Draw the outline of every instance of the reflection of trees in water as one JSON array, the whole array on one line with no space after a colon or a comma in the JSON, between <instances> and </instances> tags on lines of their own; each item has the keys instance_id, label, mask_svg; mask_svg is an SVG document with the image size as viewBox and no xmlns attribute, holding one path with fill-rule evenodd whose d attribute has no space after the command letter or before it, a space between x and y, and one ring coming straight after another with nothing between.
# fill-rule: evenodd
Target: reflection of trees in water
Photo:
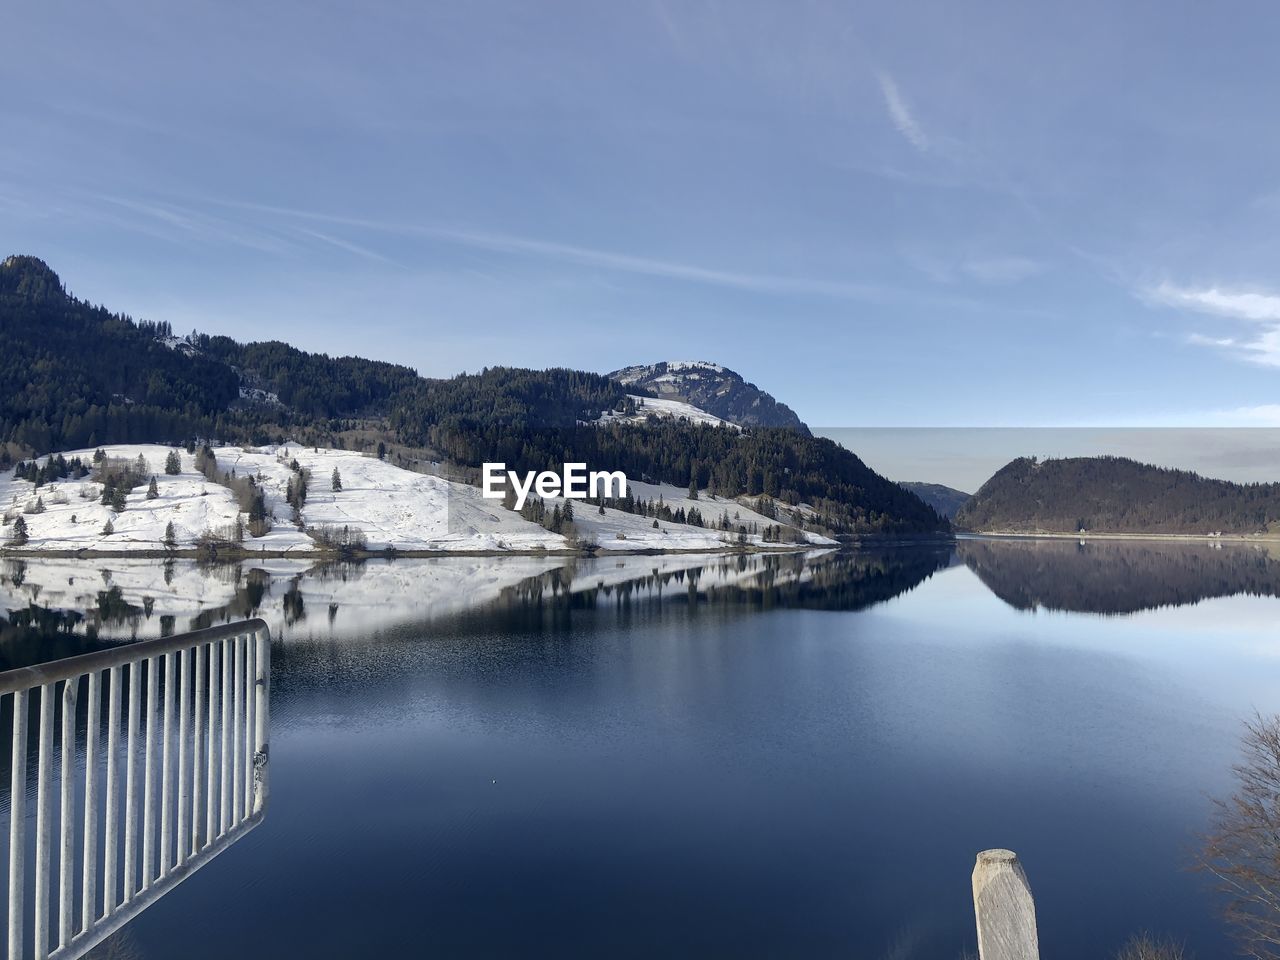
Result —
<instances>
[{"instance_id":1,"label":"reflection of trees in water","mask_svg":"<svg viewBox=\"0 0 1280 960\"><path fill-rule=\"evenodd\" d=\"M85 618L84 614L76 611L54 610L32 604L26 608L6 611L4 616L0 616L0 671L11 669L44 661L60 659L108 646L97 641L96 632L86 637L80 630Z\"/></svg>"},{"instance_id":2,"label":"reflection of trees in water","mask_svg":"<svg viewBox=\"0 0 1280 960\"><path fill-rule=\"evenodd\" d=\"M960 540L956 546L960 557L991 591L1014 608L1025 610L1043 608L1066 611L1120 614L1159 607L1191 604L1209 598L1240 594L1280 596L1280 557L1265 546L1113 541L1015 540Z\"/></svg>"},{"instance_id":3,"label":"reflection of trees in water","mask_svg":"<svg viewBox=\"0 0 1280 960\"><path fill-rule=\"evenodd\" d=\"M215 577L234 586L234 592L228 603L209 607L190 619L187 630L201 629L223 623L250 618L258 615L264 600L270 591L271 577L267 572L257 568L245 568L240 564L223 564L201 569L208 576Z\"/></svg>"},{"instance_id":4,"label":"reflection of trees in water","mask_svg":"<svg viewBox=\"0 0 1280 960\"><path fill-rule=\"evenodd\" d=\"M305 619L306 614L303 596L300 589L301 576L293 578L290 582L289 588L285 593L283 599L283 609L285 624L291 626Z\"/></svg>"},{"instance_id":5,"label":"reflection of trees in water","mask_svg":"<svg viewBox=\"0 0 1280 960\"><path fill-rule=\"evenodd\" d=\"M142 596L140 604L130 602L108 568L96 571L102 585L80 609L55 608L39 604L39 585L26 583L28 569L25 561L8 561L0 572L0 584L22 591L28 601L25 607L4 611L0 618L0 670L52 660L112 646L98 639L105 634L116 640L136 638L143 626L155 617L156 597ZM230 602L201 612L182 625L181 630L193 630L255 615L268 591L271 577L258 569L245 570L238 564L200 565L200 575L236 586ZM159 615L158 633L165 638L179 631L178 617L172 614ZM173 561L165 562L166 583L173 578Z\"/></svg>"},{"instance_id":6,"label":"reflection of trees in water","mask_svg":"<svg viewBox=\"0 0 1280 960\"><path fill-rule=\"evenodd\" d=\"M604 604L627 606L639 603L682 603L691 607L704 606L767 609L782 607L834 610L860 610L908 591L948 564L951 546L924 545L918 547L822 554L739 555L719 557L694 567L665 571L656 563L651 571L611 585L601 578L595 585L582 586L592 578L589 570L579 573L570 565L530 578L504 590L494 606L508 610L537 610L550 605L566 609L588 609ZM726 574L735 578L731 583L724 580Z\"/></svg>"}]
</instances>

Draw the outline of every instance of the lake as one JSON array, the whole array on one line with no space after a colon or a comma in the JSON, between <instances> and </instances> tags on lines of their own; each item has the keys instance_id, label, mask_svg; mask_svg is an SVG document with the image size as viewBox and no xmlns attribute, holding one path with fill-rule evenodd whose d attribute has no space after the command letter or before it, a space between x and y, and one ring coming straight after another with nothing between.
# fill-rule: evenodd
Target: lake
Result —
<instances>
[{"instance_id":1,"label":"lake","mask_svg":"<svg viewBox=\"0 0 1280 960\"><path fill-rule=\"evenodd\" d=\"M322 566L282 561L218 567L147 560L0 562L0 668L255 615L272 624L271 803L264 823L101 947L101 956L152 958L423 956L793 956L960 959L975 946L969 878L976 852L995 846L1018 850L1036 895L1044 956L1108 957L1141 928L1179 936L1203 959L1231 951L1204 876L1188 870L1214 797L1229 792L1242 721L1255 711L1280 712L1280 554L1257 546L967 539L951 543L779 556L702 556L449 558Z\"/></svg>"}]
</instances>

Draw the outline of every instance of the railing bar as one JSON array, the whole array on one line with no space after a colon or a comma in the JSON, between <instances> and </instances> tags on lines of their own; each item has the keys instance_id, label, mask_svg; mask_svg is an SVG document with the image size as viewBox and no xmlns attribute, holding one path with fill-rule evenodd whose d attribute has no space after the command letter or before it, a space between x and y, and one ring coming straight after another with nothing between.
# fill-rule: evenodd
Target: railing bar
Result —
<instances>
[{"instance_id":1,"label":"railing bar","mask_svg":"<svg viewBox=\"0 0 1280 960\"><path fill-rule=\"evenodd\" d=\"M193 855L199 852L201 845L201 831L204 823L202 815L203 758L204 665L207 652L205 647L197 647L194 651L193 709L192 714L193 727L192 746L192 796L190 812L191 820L191 836L188 854Z\"/></svg>"},{"instance_id":2,"label":"railing bar","mask_svg":"<svg viewBox=\"0 0 1280 960\"><path fill-rule=\"evenodd\" d=\"M172 757L174 698L176 688L177 654L164 654L165 678L163 697L163 709L161 783L161 833L158 878L167 873L172 862L173 840L173 815L174 775Z\"/></svg>"},{"instance_id":3,"label":"railing bar","mask_svg":"<svg viewBox=\"0 0 1280 960\"><path fill-rule=\"evenodd\" d=\"M209 644L209 664L208 737L207 786L206 824L205 845L212 843L216 835L218 806L217 777L219 754L217 750L216 727L219 685L219 656L221 641Z\"/></svg>"},{"instance_id":4,"label":"railing bar","mask_svg":"<svg viewBox=\"0 0 1280 960\"><path fill-rule=\"evenodd\" d=\"M85 784L82 853L83 860L81 929L87 929L96 918L97 896L97 850L98 844L97 823L98 743L100 716L101 673L96 671L88 675L85 759Z\"/></svg>"},{"instance_id":5,"label":"railing bar","mask_svg":"<svg viewBox=\"0 0 1280 960\"><path fill-rule=\"evenodd\" d=\"M174 860L175 866L187 858L190 817L190 798L187 739L188 733L188 715L190 711L191 650L183 650L181 655L179 688L177 790L177 844Z\"/></svg>"},{"instance_id":6,"label":"railing bar","mask_svg":"<svg viewBox=\"0 0 1280 960\"><path fill-rule=\"evenodd\" d=\"M256 727L255 723L256 705L256 671L257 648L256 634L248 634L245 640L246 648L245 681L246 686L245 707L244 751L245 757L245 775L243 787L244 801L243 811L245 816L249 815L253 808L254 760L256 741Z\"/></svg>"},{"instance_id":7,"label":"railing bar","mask_svg":"<svg viewBox=\"0 0 1280 960\"><path fill-rule=\"evenodd\" d=\"M222 644L223 649L222 662L222 696L220 726L220 823L218 835L225 833L230 826L231 783L230 778L231 769L230 742L230 723L232 688L232 674L233 658L231 646L224 640Z\"/></svg>"},{"instance_id":8,"label":"railing bar","mask_svg":"<svg viewBox=\"0 0 1280 960\"><path fill-rule=\"evenodd\" d=\"M23 954L26 829L26 793L28 691L22 690L13 694L13 732L11 768L9 875L8 957L17 958Z\"/></svg>"},{"instance_id":9,"label":"railing bar","mask_svg":"<svg viewBox=\"0 0 1280 960\"><path fill-rule=\"evenodd\" d=\"M144 752L143 815L142 840L142 868L140 889L145 890L150 887L153 879L153 836L155 832L154 801L155 784L154 772L158 713L156 707L159 690L159 667L156 656L147 659L146 732Z\"/></svg>"},{"instance_id":10,"label":"railing bar","mask_svg":"<svg viewBox=\"0 0 1280 960\"><path fill-rule=\"evenodd\" d=\"M76 707L78 698L79 678L64 681L62 705L61 766L59 887L59 947L64 945L72 939L74 919L74 841L75 811Z\"/></svg>"},{"instance_id":11,"label":"railing bar","mask_svg":"<svg viewBox=\"0 0 1280 960\"><path fill-rule=\"evenodd\" d=\"M51 955L50 960L71 960L71 958L87 956L88 952L125 926L181 883L229 848L241 838L262 823L262 818L256 817L246 820L231 830L225 838L225 842L209 847L180 867L175 869L160 883L154 884L151 889L139 895L96 924L91 929L76 936L68 948L59 948Z\"/></svg>"},{"instance_id":12,"label":"railing bar","mask_svg":"<svg viewBox=\"0 0 1280 960\"><path fill-rule=\"evenodd\" d=\"M145 657L153 658L200 644L206 644L251 630L261 629L267 625L259 617L252 620L222 625L176 636L146 640L36 665L0 672L0 696L107 669L113 666L123 666Z\"/></svg>"},{"instance_id":13,"label":"railing bar","mask_svg":"<svg viewBox=\"0 0 1280 960\"><path fill-rule=\"evenodd\" d=\"M136 826L137 814L137 767L136 752L139 738L142 661L129 664L128 716L126 734L126 762L123 902L127 903L131 900L136 889L137 873Z\"/></svg>"},{"instance_id":14,"label":"railing bar","mask_svg":"<svg viewBox=\"0 0 1280 960\"><path fill-rule=\"evenodd\" d=\"M243 787L243 742L245 646L243 637L235 637L234 642L234 684L233 731L233 774L232 821L237 824L242 816L244 794Z\"/></svg>"},{"instance_id":15,"label":"railing bar","mask_svg":"<svg viewBox=\"0 0 1280 960\"><path fill-rule=\"evenodd\" d=\"M108 702L106 792L106 807L104 825L103 910L101 916L110 915L117 902L117 848L118 810L117 757L119 743L121 667L110 667L108 678L109 685Z\"/></svg>"},{"instance_id":16,"label":"railing bar","mask_svg":"<svg viewBox=\"0 0 1280 960\"><path fill-rule=\"evenodd\" d=\"M255 687L256 694L255 739L254 768L255 768L253 813L258 816L264 812L268 796L269 748L268 744L270 677L270 648L269 635L263 630L255 632L257 648Z\"/></svg>"},{"instance_id":17,"label":"railing bar","mask_svg":"<svg viewBox=\"0 0 1280 960\"><path fill-rule=\"evenodd\" d=\"M39 960L47 958L49 950L49 922L51 815L52 792L51 788L54 710L54 683L41 686L37 783L36 852L34 905L34 955Z\"/></svg>"},{"instance_id":18,"label":"railing bar","mask_svg":"<svg viewBox=\"0 0 1280 960\"><path fill-rule=\"evenodd\" d=\"M150 642L132 645L133 660L104 663L99 653L0 674L0 697L12 692L13 725L10 813L8 956L25 956L28 919L34 914L32 955L39 960L80 956L224 847L213 840L233 839L260 821L267 796L270 633L260 619L235 625L186 635L200 639L175 648L167 637L163 651ZM32 685L16 686L15 676L40 676L33 885L27 884L28 749ZM78 699L82 679L87 687L83 785L78 782ZM53 879L55 802L59 845L56 890ZM104 672L108 686L104 765L102 734ZM124 806L120 806L120 763L124 752ZM25 910L25 893L34 885L34 911ZM120 711L128 684L127 726ZM218 706L218 663L221 658L221 715ZM66 672L72 664L85 667L79 674ZM139 765L143 779L139 818ZM136 837L142 829L141 862ZM123 858L118 836L123 825Z\"/></svg>"}]
</instances>

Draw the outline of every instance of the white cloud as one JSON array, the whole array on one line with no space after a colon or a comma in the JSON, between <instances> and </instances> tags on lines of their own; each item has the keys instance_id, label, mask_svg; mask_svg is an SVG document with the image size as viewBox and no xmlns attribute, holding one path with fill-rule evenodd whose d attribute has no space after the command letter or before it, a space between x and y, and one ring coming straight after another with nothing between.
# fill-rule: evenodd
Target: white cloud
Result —
<instances>
[{"instance_id":1,"label":"white cloud","mask_svg":"<svg viewBox=\"0 0 1280 960\"><path fill-rule=\"evenodd\" d=\"M1268 427L1280 427L1280 404L1265 404L1253 406L1236 408L1232 410L1219 412L1220 419L1228 425Z\"/></svg>"},{"instance_id":2,"label":"white cloud","mask_svg":"<svg viewBox=\"0 0 1280 960\"><path fill-rule=\"evenodd\" d=\"M890 118L896 128L914 147L922 152L927 152L930 147L930 140L912 113L893 78L886 73L880 72L877 76Z\"/></svg>"},{"instance_id":3,"label":"white cloud","mask_svg":"<svg viewBox=\"0 0 1280 960\"><path fill-rule=\"evenodd\" d=\"M1280 366L1280 294L1250 290L1234 290L1217 286L1199 287L1185 287L1165 282L1144 292L1144 298L1151 302L1248 323L1244 334L1227 336L1194 332L1187 337L1187 342L1194 345L1226 350L1248 361L1268 366Z\"/></svg>"},{"instance_id":4,"label":"white cloud","mask_svg":"<svg viewBox=\"0 0 1280 960\"><path fill-rule=\"evenodd\" d=\"M1167 283L1163 283L1150 291L1151 298L1168 305L1245 320L1280 322L1280 295L1248 291L1233 291L1216 286L1201 288L1183 287Z\"/></svg>"}]
</instances>

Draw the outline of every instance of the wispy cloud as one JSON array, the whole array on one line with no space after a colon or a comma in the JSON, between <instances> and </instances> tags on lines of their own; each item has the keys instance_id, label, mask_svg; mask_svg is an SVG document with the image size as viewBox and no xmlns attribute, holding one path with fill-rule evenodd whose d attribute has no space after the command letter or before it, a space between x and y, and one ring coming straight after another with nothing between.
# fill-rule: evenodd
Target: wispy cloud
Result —
<instances>
[{"instance_id":1,"label":"wispy cloud","mask_svg":"<svg viewBox=\"0 0 1280 960\"><path fill-rule=\"evenodd\" d=\"M1247 327L1241 335L1226 336L1194 332L1187 337L1187 342L1195 345L1227 350L1248 361L1269 366L1280 366L1280 294L1264 291L1231 289L1218 286L1198 287L1180 286L1166 282L1143 292L1144 299L1159 304L1247 323Z\"/></svg>"},{"instance_id":2,"label":"wispy cloud","mask_svg":"<svg viewBox=\"0 0 1280 960\"><path fill-rule=\"evenodd\" d=\"M890 118L896 129L919 151L926 152L930 149L930 140L914 116L894 79L886 72L879 72L877 76Z\"/></svg>"},{"instance_id":3,"label":"wispy cloud","mask_svg":"<svg viewBox=\"0 0 1280 960\"><path fill-rule=\"evenodd\" d=\"M261 252L282 253L289 251L289 244L277 236L237 224L220 217L216 217L176 205L116 196L103 195L96 198L100 202L160 225L168 234L196 241L233 244Z\"/></svg>"},{"instance_id":4,"label":"wispy cloud","mask_svg":"<svg viewBox=\"0 0 1280 960\"><path fill-rule=\"evenodd\" d=\"M277 206L217 200L225 206L315 223L324 223L356 229L412 236L493 252L530 256L589 267L768 294L794 294L877 302L905 299L954 306L966 305L953 297L944 301L911 291L871 284L723 269L584 246L502 233L425 224L411 224L330 214Z\"/></svg>"},{"instance_id":5,"label":"wispy cloud","mask_svg":"<svg viewBox=\"0 0 1280 960\"><path fill-rule=\"evenodd\" d=\"M299 234L312 238L363 258L397 266L401 265L391 259L369 248L329 234L306 228L299 227L297 230Z\"/></svg>"}]
</instances>

